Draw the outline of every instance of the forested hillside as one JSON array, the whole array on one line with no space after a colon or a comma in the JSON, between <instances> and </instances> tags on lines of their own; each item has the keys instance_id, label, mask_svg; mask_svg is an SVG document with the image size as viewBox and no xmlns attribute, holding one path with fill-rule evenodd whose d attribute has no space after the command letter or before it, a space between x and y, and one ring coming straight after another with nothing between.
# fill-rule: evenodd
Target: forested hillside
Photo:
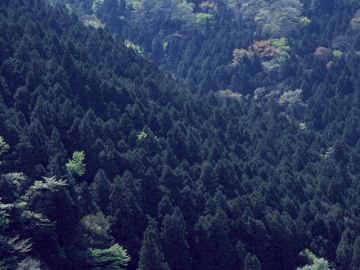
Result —
<instances>
[{"instance_id":1,"label":"forested hillside","mask_svg":"<svg viewBox=\"0 0 360 270\"><path fill-rule=\"evenodd\" d=\"M308 92L314 87L315 80L306 77L305 73L311 69L316 76L324 72L324 64L317 69L313 69L316 56L326 63L327 69L338 59L360 50L359 36L360 24L359 1L345 0L214 0L210 1L190 0L98 0L94 1L76 0L48 0L54 3L66 3L71 13L92 15L84 17L85 23L109 30L114 33L120 33L126 40L127 45L146 55L179 78L183 79L193 91L202 92L229 90L243 95L252 94L258 89L270 87L282 91L299 88Z\"/></svg>"},{"instance_id":2,"label":"forested hillside","mask_svg":"<svg viewBox=\"0 0 360 270\"><path fill-rule=\"evenodd\" d=\"M315 0L311 1L285 0L258 1L112 0L50 0L1 0L0 5L0 269L55 269L136 269L140 270L199 269L228 270L319 269L356 270L360 269L360 42L360 5L357 1Z\"/></svg>"}]
</instances>

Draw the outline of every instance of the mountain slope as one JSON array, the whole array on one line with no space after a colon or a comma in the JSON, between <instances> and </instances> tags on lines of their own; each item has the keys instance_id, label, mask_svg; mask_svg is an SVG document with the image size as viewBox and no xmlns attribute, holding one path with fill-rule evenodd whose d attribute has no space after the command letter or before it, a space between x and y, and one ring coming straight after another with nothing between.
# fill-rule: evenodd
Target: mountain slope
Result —
<instances>
[{"instance_id":1,"label":"mountain slope","mask_svg":"<svg viewBox=\"0 0 360 270\"><path fill-rule=\"evenodd\" d=\"M266 74L258 58L244 59L232 66L261 86L275 76L279 81L255 92L251 99L245 99L234 91L192 93L161 71L151 62L124 45L124 40L103 29L88 28L64 7L51 7L39 0L5 0L0 3L0 121L0 152L1 156L0 203L0 259L5 269L16 269L18 263L28 257L39 259L44 269L96 269L96 260L106 251L110 261L120 253L124 263L126 257L117 243L127 249L131 257L128 269L159 269L293 269L306 263L298 254L306 248L330 261L336 269L358 269L357 254L360 230L358 226L359 200L359 117L358 56L355 49L336 53L327 48L314 51L319 44L304 46L309 52L297 63L298 55L290 55L280 70L265 76L262 80L251 67L257 67ZM283 39L275 37L266 46L287 51ZM264 42L238 53L247 55L263 48ZM74 152L74 170L66 170ZM268 94L269 89L279 94L274 98ZM85 165L86 172L76 169Z\"/></svg>"}]
</instances>

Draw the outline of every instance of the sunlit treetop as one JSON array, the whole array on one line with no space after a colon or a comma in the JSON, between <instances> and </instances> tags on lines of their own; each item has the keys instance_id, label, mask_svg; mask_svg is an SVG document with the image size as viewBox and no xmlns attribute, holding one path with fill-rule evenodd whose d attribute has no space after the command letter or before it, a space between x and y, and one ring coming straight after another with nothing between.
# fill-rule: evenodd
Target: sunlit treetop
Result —
<instances>
[{"instance_id":1,"label":"sunlit treetop","mask_svg":"<svg viewBox=\"0 0 360 270\"><path fill-rule=\"evenodd\" d=\"M70 160L66 163L66 168L69 174L76 174L79 176L81 176L85 174L86 170L86 166L84 162L85 160L85 155L84 151L75 151L72 156L72 159L68 159Z\"/></svg>"},{"instance_id":2,"label":"sunlit treetop","mask_svg":"<svg viewBox=\"0 0 360 270\"><path fill-rule=\"evenodd\" d=\"M352 19L351 22L351 26L352 30L357 31L359 31L360 29L360 10L358 10L355 15Z\"/></svg>"}]
</instances>

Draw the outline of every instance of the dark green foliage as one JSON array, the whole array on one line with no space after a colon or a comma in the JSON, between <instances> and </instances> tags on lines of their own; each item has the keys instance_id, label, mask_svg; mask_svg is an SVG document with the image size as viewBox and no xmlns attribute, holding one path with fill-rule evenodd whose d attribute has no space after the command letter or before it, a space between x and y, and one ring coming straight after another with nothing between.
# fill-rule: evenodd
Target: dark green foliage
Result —
<instances>
[{"instance_id":1,"label":"dark green foliage","mask_svg":"<svg viewBox=\"0 0 360 270\"><path fill-rule=\"evenodd\" d=\"M260 263L258 259L255 255L252 255L248 253L245 258L244 266L244 270L261 270Z\"/></svg>"},{"instance_id":2,"label":"dark green foliage","mask_svg":"<svg viewBox=\"0 0 360 270\"><path fill-rule=\"evenodd\" d=\"M92 10L93 1L75 0L56 0L51 3L67 3L67 7L47 5L44 0L2 0L0 7L0 268L15 269L20 264L43 269L86 269L90 267L114 269L124 267L124 255L117 243L125 248L131 257L128 269L275 269L294 269L305 264L297 254L307 248L331 264L331 268L342 270L359 269L360 147L360 127L359 35L350 25L360 5L354 1L303 1L302 14L312 21L305 27L293 28L273 35L263 30L264 26L240 16L242 7L233 7L229 1L142 1L146 9L139 11L135 1L99 0ZM105 29L86 28L81 22L96 14L106 25ZM268 3L275 11L289 1L275 0ZM124 37L143 47L143 52L127 41ZM162 72L150 59L161 64ZM265 51L254 41L262 41Z\"/></svg>"},{"instance_id":3,"label":"dark green foliage","mask_svg":"<svg viewBox=\"0 0 360 270\"><path fill-rule=\"evenodd\" d=\"M162 244L164 251L165 257L171 269L191 269L191 256L189 250L189 246L187 242L187 236L186 225L184 220L180 209L176 208L171 216L167 214L164 218L160 235Z\"/></svg>"},{"instance_id":4,"label":"dark green foliage","mask_svg":"<svg viewBox=\"0 0 360 270\"><path fill-rule=\"evenodd\" d=\"M109 180L106 176L104 171L100 169L95 176L94 180L91 185L91 189L92 197L94 201L99 207L101 211L105 213L109 213L109 199L111 191L111 184Z\"/></svg>"},{"instance_id":5,"label":"dark green foliage","mask_svg":"<svg viewBox=\"0 0 360 270\"><path fill-rule=\"evenodd\" d=\"M141 207L141 202L135 180L132 174L127 170L122 177L116 176L113 181L113 184L111 188L110 201L109 205L110 207L110 213L112 216L112 222L111 227L112 235L116 241L122 244L129 249L130 256L136 260L138 255L136 251L140 249L142 234L146 227L146 218Z\"/></svg>"},{"instance_id":6,"label":"dark green foliage","mask_svg":"<svg viewBox=\"0 0 360 270\"><path fill-rule=\"evenodd\" d=\"M164 259L164 255L162 251L160 242L159 233L157 228L157 224L155 220L150 220L149 224L145 232L139 256L140 257L138 267L137 269L142 270L167 270L171 269L168 264Z\"/></svg>"},{"instance_id":7,"label":"dark green foliage","mask_svg":"<svg viewBox=\"0 0 360 270\"><path fill-rule=\"evenodd\" d=\"M353 250L353 254L351 264L352 269L354 269L355 270L360 268L360 236L358 236L354 244Z\"/></svg>"}]
</instances>

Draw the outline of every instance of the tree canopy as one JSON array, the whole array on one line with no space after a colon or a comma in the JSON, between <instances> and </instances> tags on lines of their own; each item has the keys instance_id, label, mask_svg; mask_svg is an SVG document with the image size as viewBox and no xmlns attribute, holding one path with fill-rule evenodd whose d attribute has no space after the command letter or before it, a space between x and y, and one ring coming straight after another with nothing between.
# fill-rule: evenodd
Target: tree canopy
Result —
<instances>
[{"instance_id":1,"label":"tree canopy","mask_svg":"<svg viewBox=\"0 0 360 270\"><path fill-rule=\"evenodd\" d=\"M0 7L0 268L7 269L157 269L317 269L357 270L359 266L359 241L360 111L360 37L356 27L359 5L357 1L328 0L300 1L261 1L103 0L2 0ZM316 254L304 258L298 254L306 248Z\"/></svg>"}]
</instances>

